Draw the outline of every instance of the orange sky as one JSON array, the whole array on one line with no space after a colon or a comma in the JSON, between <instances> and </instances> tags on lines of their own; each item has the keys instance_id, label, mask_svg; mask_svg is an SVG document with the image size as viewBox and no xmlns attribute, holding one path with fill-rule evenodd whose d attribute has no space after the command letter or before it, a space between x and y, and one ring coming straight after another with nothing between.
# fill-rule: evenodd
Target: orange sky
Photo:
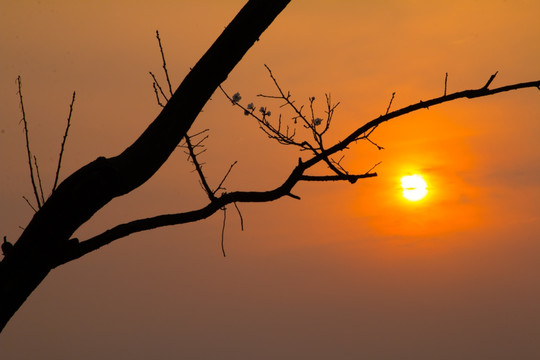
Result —
<instances>
[{"instance_id":1,"label":"orange sky","mask_svg":"<svg viewBox=\"0 0 540 360\"><path fill-rule=\"evenodd\" d=\"M222 213L202 222L134 235L52 272L10 322L0 337L0 356L4 359L186 358L283 359L450 359L539 358L540 236L540 98L537 90L531 89L474 100L463 100L411 114L383 125L372 137L385 151L363 142L349 149L343 162L351 171L364 172L380 161L378 177L351 184L300 184L294 191L303 201L288 198L267 204L240 204L246 230L241 233L238 217L232 206L227 214L226 243L227 259L220 255ZM72 90L78 93L61 178L99 156L114 156L131 143L159 112L151 87L150 70L160 75L161 63L154 35L159 28L173 82L178 84L245 1L7 1L0 4L0 234L16 240L33 213L21 196L31 197L15 79L21 74L33 153L37 156L46 190L51 186ZM322 100L326 91L341 103L334 118L332 139L337 139L386 111L392 92L396 92L392 109L442 95L446 71L449 92L482 86L495 71L500 71L492 86L540 79L539 1L323 1L293 0L223 84L229 93L240 92L245 101L267 106L277 115L279 108L255 96L274 90L263 65L269 64L282 86L304 103L310 95ZM302 154L270 142L253 121L234 109L221 93L216 93L192 128L194 132L209 127L208 151L202 156L211 186L216 186L233 161L239 161L226 183L227 190L265 190L280 184ZM113 201L76 234L82 240L121 222L154 215L189 210L205 205L205 196L180 150L147 184L125 197ZM421 172L430 185L427 198L416 204L400 197L400 176Z\"/></svg>"}]
</instances>

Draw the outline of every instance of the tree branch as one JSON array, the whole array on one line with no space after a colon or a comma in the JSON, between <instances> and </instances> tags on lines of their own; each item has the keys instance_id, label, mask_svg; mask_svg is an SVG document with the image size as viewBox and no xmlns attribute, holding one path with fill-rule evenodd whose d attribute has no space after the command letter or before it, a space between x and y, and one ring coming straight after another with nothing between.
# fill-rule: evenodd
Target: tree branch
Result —
<instances>
[{"instance_id":1,"label":"tree branch","mask_svg":"<svg viewBox=\"0 0 540 360\"><path fill-rule=\"evenodd\" d=\"M304 162L300 161L283 184L271 190L265 191L240 191L225 193L217 197L204 207L197 210L182 213L162 215L133 221L114 227L100 234L80 243L79 247L56 265L57 266L83 256L116 240L134 233L162 227L182 224L201 220L210 216L230 203L253 202L266 202L273 201L285 196L299 197L291 194L293 187L300 181L341 181L346 180L354 183L358 179L374 177L378 174L371 172L376 165L365 174L355 175L332 175L322 176L304 175L304 172L329 156L344 149L362 134L386 121L421 109L462 98L472 98L491 95L506 91L540 86L540 80L510 85L490 90L483 88L458 92L408 106L372 120L356 130L340 142Z\"/></svg>"},{"instance_id":2,"label":"tree branch","mask_svg":"<svg viewBox=\"0 0 540 360\"><path fill-rule=\"evenodd\" d=\"M37 158L36 156L33 156L34 160L34 164L35 166L38 183L41 198L41 202L44 203L45 201L43 190L42 182L41 179L38 165Z\"/></svg>"},{"instance_id":3,"label":"tree branch","mask_svg":"<svg viewBox=\"0 0 540 360\"><path fill-rule=\"evenodd\" d=\"M299 180L304 181L314 181L318 182L327 181L348 181L354 183L359 179L368 178L377 176L377 173L365 173L367 174L353 175L348 174L338 175L325 175L321 176L305 175L301 176Z\"/></svg>"},{"instance_id":4,"label":"tree branch","mask_svg":"<svg viewBox=\"0 0 540 360\"><path fill-rule=\"evenodd\" d=\"M39 209L15 244L11 256L0 261L0 331L33 290L37 287L50 271L65 248L72 248L66 245L71 235L112 199L130 192L150 179L169 157L183 138L210 97L272 22L288 4L291 0L249 0L210 48L197 63L185 78L156 118L134 143L117 156L110 158L101 157L83 167L64 180L41 207L34 180L29 147L27 146L32 183Z\"/></svg>"},{"instance_id":5,"label":"tree branch","mask_svg":"<svg viewBox=\"0 0 540 360\"><path fill-rule=\"evenodd\" d=\"M22 88L22 84L21 77L19 76L17 77L18 87L18 92L20 101L20 105L22 114L22 120L24 125L24 129L26 144L28 163L30 172L30 176L33 189L37 204L39 210L42 206L38 192L35 179L32 162L32 157L30 149L29 138L29 132L25 112L23 101Z\"/></svg>"},{"instance_id":6,"label":"tree branch","mask_svg":"<svg viewBox=\"0 0 540 360\"><path fill-rule=\"evenodd\" d=\"M172 87L167 68L164 52L158 30L156 30L156 37L158 41L159 46L162 60L162 66L166 77L167 85L168 83L169 92L172 97L173 93Z\"/></svg>"},{"instance_id":7,"label":"tree branch","mask_svg":"<svg viewBox=\"0 0 540 360\"><path fill-rule=\"evenodd\" d=\"M308 163L319 161L324 155L329 156L345 149L353 142L361 138L363 134L367 133L372 129L387 121L421 109L426 109L433 106L463 98L473 99L474 98L483 97L514 90L529 88L540 87L540 80L514 84L488 90L485 86L477 89L460 91L425 101L419 101L419 102L380 116L370 121L348 135L345 139L329 148L324 152L308 161Z\"/></svg>"},{"instance_id":8,"label":"tree branch","mask_svg":"<svg viewBox=\"0 0 540 360\"><path fill-rule=\"evenodd\" d=\"M54 182L52 190L52 192L54 192L57 186L57 184L61 167L62 158L65 147L65 145L67 138L70 125L74 102L76 93L74 91L73 93L72 100L70 106L65 133L62 141L61 146L57 168Z\"/></svg>"},{"instance_id":9,"label":"tree branch","mask_svg":"<svg viewBox=\"0 0 540 360\"><path fill-rule=\"evenodd\" d=\"M411 112L426 108L461 98L473 98L492 95L502 92L531 87L540 87L540 80L509 85L489 90L484 87L474 90L467 90L420 102L380 116L363 125L349 135L345 139L304 162L300 161L283 184L276 188L268 191L252 192L241 191L226 193L212 200L209 204L202 208L188 212L158 216L150 218L142 219L119 225L101 234L80 243L78 247L64 257L58 260L57 266L76 259L100 248L116 240L134 233L161 227L181 224L205 219L228 204L242 202L264 202L273 201L284 196L298 197L291 194L292 188L300 181L329 181L348 180L354 183L357 179L372 177L378 175L370 170L366 173L361 175L336 175L320 176L304 175L305 171L321 161L325 160L331 155L344 149L351 143L355 141L363 134L384 122Z\"/></svg>"},{"instance_id":10,"label":"tree branch","mask_svg":"<svg viewBox=\"0 0 540 360\"><path fill-rule=\"evenodd\" d=\"M198 174L204 190L211 201L215 198L215 191L212 191L205 177L200 164L197 159L197 155L195 153L194 147L191 142L190 136L186 135L185 137L186 145L188 152L190 158L195 167L195 169ZM200 143L196 145L197 147Z\"/></svg>"}]
</instances>

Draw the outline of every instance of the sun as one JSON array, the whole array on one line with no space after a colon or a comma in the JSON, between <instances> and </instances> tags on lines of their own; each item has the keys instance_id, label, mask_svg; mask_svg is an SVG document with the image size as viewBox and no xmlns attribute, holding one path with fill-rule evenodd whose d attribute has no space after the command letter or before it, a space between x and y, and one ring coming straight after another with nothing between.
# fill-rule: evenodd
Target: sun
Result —
<instances>
[{"instance_id":1,"label":"sun","mask_svg":"<svg viewBox=\"0 0 540 360\"><path fill-rule=\"evenodd\" d=\"M410 201L418 201L424 198L427 194L427 184L421 175L416 174L412 175L401 177L401 186L403 190L403 197Z\"/></svg>"}]
</instances>

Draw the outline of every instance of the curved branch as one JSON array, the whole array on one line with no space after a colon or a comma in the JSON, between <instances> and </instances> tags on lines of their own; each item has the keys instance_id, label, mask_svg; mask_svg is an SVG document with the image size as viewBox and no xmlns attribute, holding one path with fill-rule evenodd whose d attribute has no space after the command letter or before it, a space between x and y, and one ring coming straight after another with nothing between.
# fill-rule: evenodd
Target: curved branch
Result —
<instances>
[{"instance_id":1,"label":"curved branch","mask_svg":"<svg viewBox=\"0 0 540 360\"><path fill-rule=\"evenodd\" d=\"M305 171L322 161L326 161L330 155L345 149L351 143L357 140L363 134L384 122L402 115L432 106L462 98L473 98L491 95L506 91L540 86L540 80L510 85L489 90L485 87L474 90L467 90L420 102L381 116L365 124L353 132L342 141L316 155L304 162L300 161L283 184L271 190L265 191L238 191L224 194L215 198L203 208L183 213L161 215L149 218L136 220L116 226L81 243L64 257L58 260L57 266L81 257L114 241L134 233L162 227L193 222L207 218L228 204L240 202L270 202L285 196L299 197L290 194L293 187L300 181L341 181L345 180L353 183L362 178L370 178L378 175L370 170L364 174L356 175L330 175L324 176L304 175ZM491 77L489 83L494 79Z\"/></svg>"},{"instance_id":2,"label":"curved branch","mask_svg":"<svg viewBox=\"0 0 540 360\"><path fill-rule=\"evenodd\" d=\"M161 227L183 224L198 221L207 218L230 203L247 202L268 202L273 201L285 196L291 196L291 190L300 180L304 180L302 174L307 169L304 163L300 163L291 173L284 183L274 189L266 191L239 191L228 193L224 193L220 196L216 197L205 206L196 210L181 213L160 215L153 217L135 220L130 222L118 225L100 234L82 242L58 259L54 267L61 265L81 257L106 245L116 240L127 236L137 232L141 232Z\"/></svg>"},{"instance_id":3,"label":"curved branch","mask_svg":"<svg viewBox=\"0 0 540 360\"><path fill-rule=\"evenodd\" d=\"M540 89L540 80L514 84L492 89L488 89L486 85L477 89L461 91L424 101L420 101L416 103L380 116L366 123L350 134L343 140L332 146L306 162L309 167L322 159L345 149L349 145L362 137L362 135L374 128L387 121L421 109L427 109L430 107L462 98L467 98L469 99L497 94L503 92L527 88L536 88ZM487 84L488 85L492 82L495 75L492 75Z\"/></svg>"}]
</instances>

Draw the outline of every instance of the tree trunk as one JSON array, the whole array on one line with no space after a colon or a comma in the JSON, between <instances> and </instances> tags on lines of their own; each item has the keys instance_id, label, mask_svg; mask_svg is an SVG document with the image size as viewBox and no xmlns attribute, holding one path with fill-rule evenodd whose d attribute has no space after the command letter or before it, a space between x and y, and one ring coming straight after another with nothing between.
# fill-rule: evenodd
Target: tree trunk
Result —
<instances>
[{"instance_id":1,"label":"tree trunk","mask_svg":"<svg viewBox=\"0 0 540 360\"><path fill-rule=\"evenodd\" d=\"M94 214L112 199L130 192L148 180L165 162L185 135L209 98L250 48L291 0L250 0L238 14L183 81L160 114L134 143L118 156L111 158L101 157L78 170L62 182L29 223L11 251L0 263L0 331L33 291L54 267L62 263L65 256L78 248L77 240L69 240L71 235Z\"/></svg>"}]
</instances>

